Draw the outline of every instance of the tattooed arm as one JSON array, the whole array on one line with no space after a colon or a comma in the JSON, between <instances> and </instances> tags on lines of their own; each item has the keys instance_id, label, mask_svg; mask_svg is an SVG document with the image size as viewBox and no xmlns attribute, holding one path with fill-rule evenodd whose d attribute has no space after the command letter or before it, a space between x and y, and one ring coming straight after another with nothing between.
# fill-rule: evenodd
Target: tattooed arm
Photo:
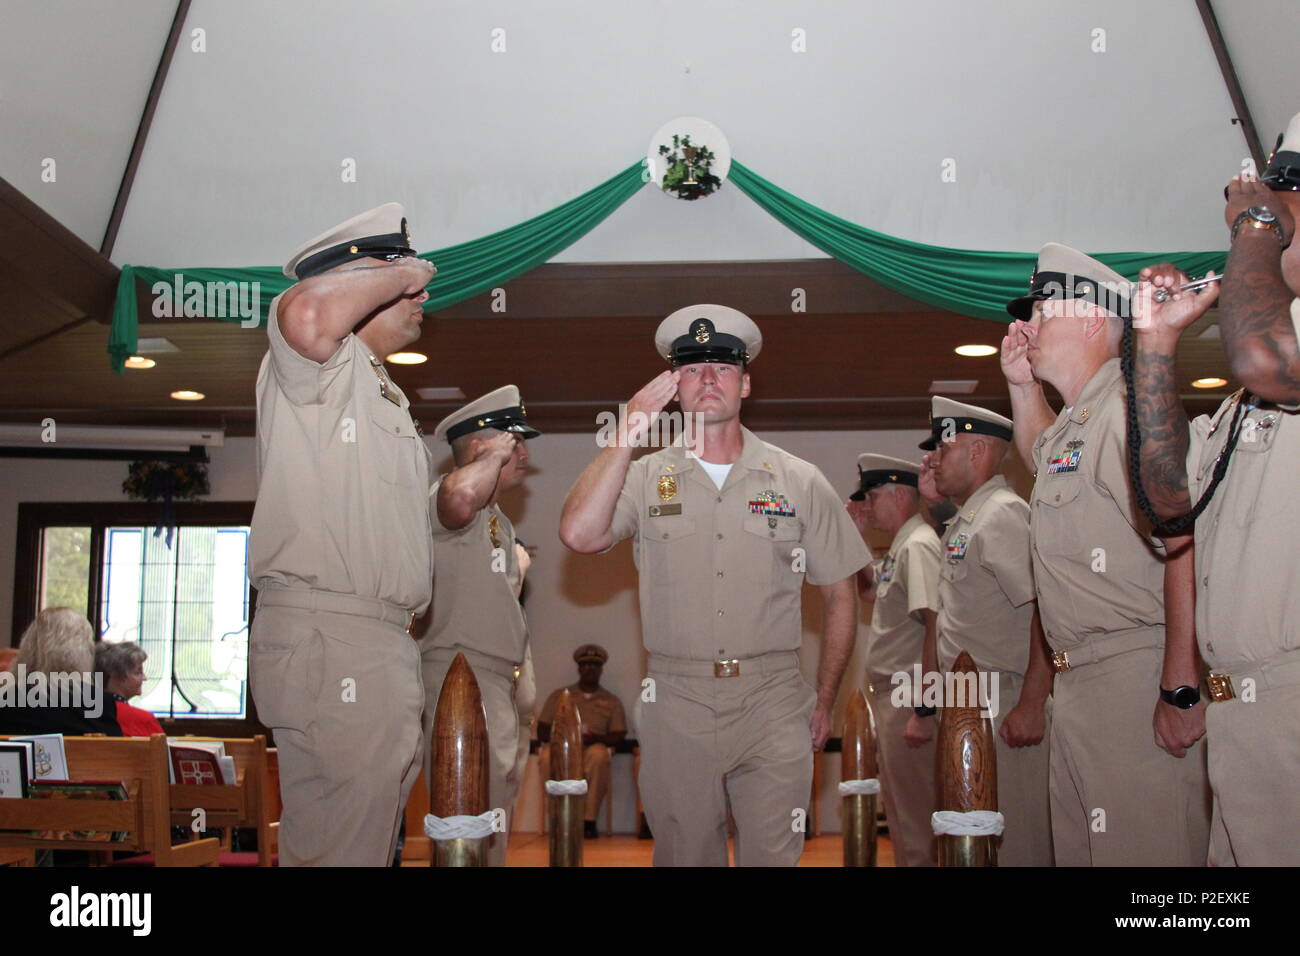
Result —
<instances>
[{"instance_id":1,"label":"tattooed arm","mask_svg":"<svg viewBox=\"0 0 1300 956\"><path fill-rule=\"evenodd\" d=\"M1232 374L1252 392L1264 400L1286 404L1300 403L1300 349L1289 307L1295 296L1283 276L1283 257L1300 257L1300 248L1283 253L1277 235L1271 230L1256 229L1243 224L1231 246L1226 269L1219 323ZM1230 183L1225 218L1230 228L1240 212L1252 205L1266 206L1277 216L1286 242L1294 236L1295 226L1292 194L1276 192L1257 182L1243 182L1238 178Z\"/></svg>"},{"instance_id":2,"label":"tattooed arm","mask_svg":"<svg viewBox=\"0 0 1300 956\"><path fill-rule=\"evenodd\" d=\"M1177 388L1177 343L1183 331L1213 304L1218 294L1216 284L1198 294L1174 293L1163 303L1154 302L1153 291L1159 288L1176 288L1187 281L1187 277L1169 262L1142 269L1134 327L1134 399L1141 436L1142 485L1156 513L1164 520L1191 510L1185 461L1189 444L1189 425Z\"/></svg>"}]
</instances>

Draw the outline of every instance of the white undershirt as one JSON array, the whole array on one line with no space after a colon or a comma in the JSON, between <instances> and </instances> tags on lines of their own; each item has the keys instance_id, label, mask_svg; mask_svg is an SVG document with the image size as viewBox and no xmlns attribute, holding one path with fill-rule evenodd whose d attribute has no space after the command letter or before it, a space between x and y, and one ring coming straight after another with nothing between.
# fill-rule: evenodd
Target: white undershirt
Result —
<instances>
[{"instance_id":1,"label":"white undershirt","mask_svg":"<svg viewBox=\"0 0 1300 956\"><path fill-rule=\"evenodd\" d=\"M717 488L721 489L734 463L722 463L722 464L707 462L702 459L697 459L698 463L706 472L713 481Z\"/></svg>"}]
</instances>

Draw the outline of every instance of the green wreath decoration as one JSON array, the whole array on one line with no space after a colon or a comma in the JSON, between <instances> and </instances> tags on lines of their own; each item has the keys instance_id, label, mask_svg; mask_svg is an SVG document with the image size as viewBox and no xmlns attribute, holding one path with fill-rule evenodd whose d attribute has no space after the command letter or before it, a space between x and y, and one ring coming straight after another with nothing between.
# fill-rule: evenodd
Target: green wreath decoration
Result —
<instances>
[{"instance_id":1,"label":"green wreath decoration","mask_svg":"<svg viewBox=\"0 0 1300 956\"><path fill-rule=\"evenodd\" d=\"M672 193L681 199L691 201L713 194L721 185L721 179L711 173L711 166L715 159L714 153L705 146L692 144L689 134L683 136L673 135L671 148L661 144L658 149L660 155L666 157L667 166L662 185L663 191Z\"/></svg>"}]
</instances>

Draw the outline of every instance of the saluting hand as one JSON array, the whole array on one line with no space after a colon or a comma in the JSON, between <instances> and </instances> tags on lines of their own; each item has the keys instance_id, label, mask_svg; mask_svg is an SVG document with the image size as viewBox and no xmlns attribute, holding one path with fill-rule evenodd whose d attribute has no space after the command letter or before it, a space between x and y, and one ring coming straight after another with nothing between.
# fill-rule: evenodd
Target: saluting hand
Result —
<instances>
[{"instance_id":1,"label":"saluting hand","mask_svg":"<svg viewBox=\"0 0 1300 956\"><path fill-rule=\"evenodd\" d=\"M1016 319L1011 324L1006 335L1002 340L1000 354L1001 369L1009 384L1015 386L1026 386L1034 383L1033 371L1028 359L1028 350L1032 337L1037 335L1027 323Z\"/></svg>"},{"instance_id":2,"label":"saluting hand","mask_svg":"<svg viewBox=\"0 0 1300 956\"><path fill-rule=\"evenodd\" d=\"M1272 189L1257 180L1254 176L1238 175L1231 180L1226 188L1227 200L1225 208L1225 224L1231 229L1239 215L1252 206L1265 206L1277 217L1283 238L1283 245L1289 244L1295 233L1295 222L1288 206Z\"/></svg>"},{"instance_id":3,"label":"saluting hand","mask_svg":"<svg viewBox=\"0 0 1300 956\"><path fill-rule=\"evenodd\" d=\"M667 370L650 381L629 400L626 407L628 420L628 444L633 447L638 446L648 433L654 418L676 395L681 372L675 370Z\"/></svg>"},{"instance_id":4,"label":"saluting hand","mask_svg":"<svg viewBox=\"0 0 1300 956\"><path fill-rule=\"evenodd\" d=\"M1170 262L1163 262L1156 265L1144 267L1139 274L1139 284L1133 298L1133 327L1136 333L1166 343L1176 342L1186 328L1202 315L1217 301L1220 283L1214 283L1195 292L1176 292L1178 288L1189 281L1189 277ZM1163 303L1155 300L1155 291L1162 288L1169 292L1169 296ZM1212 270L1207 277L1215 274Z\"/></svg>"},{"instance_id":5,"label":"saluting hand","mask_svg":"<svg viewBox=\"0 0 1300 956\"><path fill-rule=\"evenodd\" d=\"M497 432L494 436L483 441L479 447L475 456L475 460L494 458L502 467L509 460L514 451L516 444L521 440L516 434L509 432Z\"/></svg>"},{"instance_id":6,"label":"saluting hand","mask_svg":"<svg viewBox=\"0 0 1300 956\"><path fill-rule=\"evenodd\" d=\"M932 507L947 500L947 497L938 492L935 476L935 470L933 464L933 452L926 452L921 458L918 480L918 490L923 500Z\"/></svg>"},{"instance_id":7,"label":"saluting hand","mask_svg":"<svg viewBox=\"0 0 1300 956\"><path fill-rule=\"evenodd\" d=\"M410 280L402 295L415 295L426 288L437 271L433 263L427 260L412 256L408 256L391 261L393 266L406 269L410 274Z\"/></svg>"}]
</instances>

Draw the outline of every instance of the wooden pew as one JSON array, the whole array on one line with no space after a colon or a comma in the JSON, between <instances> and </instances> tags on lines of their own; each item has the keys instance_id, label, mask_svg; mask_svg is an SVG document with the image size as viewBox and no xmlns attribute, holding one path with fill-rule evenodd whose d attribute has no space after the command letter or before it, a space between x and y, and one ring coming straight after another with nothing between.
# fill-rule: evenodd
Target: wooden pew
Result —
<instances>
[{"instance_id":1,"label":"wooden pew","mask_svg":"<svg viewBox=\"0 0 1300 956\"><path fill-rule=\"evenodd\" d=\"M208 785L174 784L170 785L172 825L192 830L196 808L204 811L204 829L223 829L221 865L250 865L254 854L236 854L231 851L231 834L235 827L256 829L258 846L256 866L273 866L278 830L278 780L276 807L272 806L269 791L269 763L265 737L258 735L250 739L185 736L175 740L182 744L187 741L222 743L226 754L234 759L237 783Z\"/></svg>"},{"instance_id":2,"label":"wooden pew","mask_svg":"<svg viewBox=\"0 0 1300 956\"><path fill-rule=\"evenodd\" d=\"M162 734L148 738L64 737L64 747L72 780L122 781L129 797L124 801L21 799L0 799L0 831L61 830L121 831L127 835L123 842L114 842L38 839L25 832L0 832L0 848L82 850L99 852L130 851L152 854L157 866L214 866L220 850L218 840L211 838L173 845L171 841L171 810L167 768L168 758L166 739Z\"/></svg>"}]
</instances>

